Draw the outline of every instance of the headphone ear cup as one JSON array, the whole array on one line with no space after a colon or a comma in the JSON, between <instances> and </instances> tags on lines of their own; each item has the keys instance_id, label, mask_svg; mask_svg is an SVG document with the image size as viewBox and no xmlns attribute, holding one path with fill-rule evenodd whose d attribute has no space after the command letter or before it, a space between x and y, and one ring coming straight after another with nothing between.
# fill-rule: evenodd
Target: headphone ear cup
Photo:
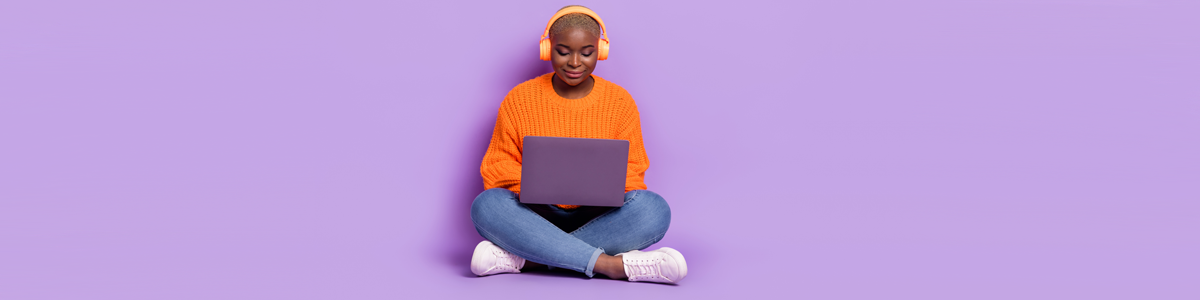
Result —
<instances>
[{"instance_id":1,"label":"headphone ear cup","mask_svg":"<svg viewBox=\"0 0 1200 300\"><path fill-rule=\"evenodd\" d=\"M539 43L539 58L544 61L548 61L551 59L551 55L550 50L551 52L551 47L549 39L541 39Z\"/></svg>"},{"instance_id":2,"label":"headphone ear cup","mask_svg":"<svg viewBox=\"0 0 1200 300\"><path fill-rule=\"evenodd\" d=\"M609 48L609 43L606 39L602 39L598 42L599 46L598 53L598 57L596 57L600 60L605 60L608 58Z\"/></svg>"}]
</instances>

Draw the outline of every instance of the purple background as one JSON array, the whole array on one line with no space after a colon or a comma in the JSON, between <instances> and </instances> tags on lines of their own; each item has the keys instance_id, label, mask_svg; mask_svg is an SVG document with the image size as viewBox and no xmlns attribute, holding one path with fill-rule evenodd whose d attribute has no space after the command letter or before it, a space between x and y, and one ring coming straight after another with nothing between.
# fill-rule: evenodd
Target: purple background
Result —
<instances>
[{"instance_id":1,"label":"purple background","mask_svg":"<svg viewBox=\"0 0 1200 300\"><path fill-rule=\"evenodd\" d=\"M587 3L611 26L612 59L600 63L595 73L627 88L639 104L650 165L646 183L673 205L672 229L659 245L679 248L689 261L690 276L678 286L635 284L547 272L474 278L468 271L470 252L479 239L468 217L469 202L482 188L478 168L501 99L511 86L550 70L536 55L536 39L552 12L570 2L542 1L423 4L388 1L195 1L189 5L159 1L8 1L0 7L0 299L408 299L457 296L484 299L556 295L586 298L678 296L822 299L1200 299L1200 79L1200 8L1192 1L924 1L722 2L689 5L642 1Z\"/></svg>"}]
</instances>

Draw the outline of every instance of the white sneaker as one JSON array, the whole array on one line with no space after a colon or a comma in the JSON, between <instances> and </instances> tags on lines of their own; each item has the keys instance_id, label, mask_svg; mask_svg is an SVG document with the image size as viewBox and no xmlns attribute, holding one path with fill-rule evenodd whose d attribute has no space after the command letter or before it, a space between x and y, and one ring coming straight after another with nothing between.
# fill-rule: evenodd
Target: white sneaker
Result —
<instances>
[{"instance_id":1,"label":"white sneaker","mask_svg":"<svg viewBox=\"0 0 1200 300\"><path fill-rule=\"evenodd\" d=\"M656 250L644 252L636 250L617 255L622 257L626 274L629 281L638 281L668 283L676 283L687 275L687 270L686 263L683 256L676 250L668 247L664 247Z\"/></svg>"},{"instance_id":2,"label":"white sneaker","mask_svg":"<svg viewBox=\"0 0 1200 300\"><path fill-rule=\"evenodd\" d=\"M519 273L525 263L525 259L519 257L495 245L489 241L486 240L479 243L475 248L471 262L471 271L478 276L482 276L505 273Z\"/></svg>"}]
</instances>

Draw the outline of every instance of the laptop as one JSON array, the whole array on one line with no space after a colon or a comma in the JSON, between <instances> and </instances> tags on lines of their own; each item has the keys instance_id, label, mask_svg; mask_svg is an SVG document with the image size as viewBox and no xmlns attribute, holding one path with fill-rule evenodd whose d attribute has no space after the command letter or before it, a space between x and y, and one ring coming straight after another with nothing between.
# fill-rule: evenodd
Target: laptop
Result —
<instances>
[{"instance_id":1,"label":"laptop","mask_svg":"<svg viewBox=\"0 0 1200 300\"><path fill-rule=\"evenodd\" d=\"M531 136L525 136L523 140L520 202L534 204L556 204L618 207L623 205L625 184L628 160L629 142L625 140L578 138Z\"/></svg>"}]
</instances>

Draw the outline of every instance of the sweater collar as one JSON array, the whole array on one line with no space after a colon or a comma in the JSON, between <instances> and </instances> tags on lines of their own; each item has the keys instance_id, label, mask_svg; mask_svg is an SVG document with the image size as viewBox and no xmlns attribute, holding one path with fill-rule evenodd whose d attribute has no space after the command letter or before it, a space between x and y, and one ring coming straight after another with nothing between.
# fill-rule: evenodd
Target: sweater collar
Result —
<instances>
[{"instance_id":1,"label":"sweater collar","mask_svg":"<svg viewBox=\"0 0 1200 300\"><path fill-rule=\"evenodd\" d=\"M562 97L555 92L553 87L552 80L555 73L551 73L544 75L543 84L544 82L546 96L552 102L567 108L576 109L583 108L592 105L600 99L607 89L608 82L595 74L590 75L595 81L593 88L585 97L577 99L569 99Z\"/></svg>"}]
</instances>

